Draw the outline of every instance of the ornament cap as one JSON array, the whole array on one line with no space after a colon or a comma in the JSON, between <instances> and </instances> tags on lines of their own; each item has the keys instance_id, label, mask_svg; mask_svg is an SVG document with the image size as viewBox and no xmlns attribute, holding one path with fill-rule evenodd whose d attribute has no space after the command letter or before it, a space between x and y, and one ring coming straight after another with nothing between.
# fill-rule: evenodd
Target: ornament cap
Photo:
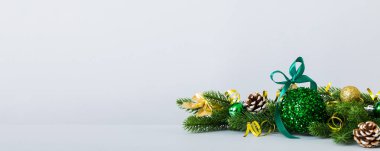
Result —
<instances>
[{"instance_id":1,"label":"ornament cap","mask_svg":"<svg viewBox=\"0 0 380 151\"><path fill-rule=\"evenodd\" d=\"M372 112L374 110L374 106L373 105L369 105L366 107L364 107L365 110L369 112Z\"/></svg>"}]
</instances>

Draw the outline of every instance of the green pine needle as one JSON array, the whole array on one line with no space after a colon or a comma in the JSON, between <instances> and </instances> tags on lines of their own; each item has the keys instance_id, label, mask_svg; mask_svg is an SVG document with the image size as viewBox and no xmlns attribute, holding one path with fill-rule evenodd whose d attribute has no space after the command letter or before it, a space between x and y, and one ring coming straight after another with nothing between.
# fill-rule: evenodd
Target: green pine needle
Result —
<instances>
[{"instance_id":1,"label":"green pine needle","mask_svg":"<svg viewBox=\"0 0 380 151\"><path fill-rule=\"evenodd\" d=\"M380 125L380 118L375 118L364 109L365 106L374 104L374 103L368 93L361 93L362 102L355 101L353 102L340 102L340 88L330 87L329 94L325 92L325 87L319 87L318 91L323 97L326 102L335 101L327 106L327 113L329 117L335 114L343 120L343 126L341 130L337 132L331 132L326 123L313 123L308 127L309 133L314 136L325 137L323 138L331 137L336 143L345 144L354 143L353 139L352 130L357 128L357 124L371 120ZM259 113L252 113L245 111L235 116L230 117L228 111L230 104L229 98L222 93L217 91L207 91L203 93L203 97L213 106L218 106L222 108L213 110L212 116L202 117L197 117L193 115L189 117L184 121L183 126L187 131L196 133L214 131L224 130L228 129L232 130L245 131L247 122L257 121L260 123L263 121L267 121L271 124L275 124L274 120L275 104L269 101L267 105L267 108ZM192 98L181 98L177 100L177 104L181 109L184 102L192 102ZM198 109L184 109L195 114ZM263 126L263 131L269 130L269 126Z\"/></svg>"},{"instance_id":2,"label":"green pine needle","mask_svg":"<svg viewBox=\"0 0 380 151\"><path fill-rule=\"evenodd\" d=\"M332 137L335 143L342 144L349 144L353 143L353 137L352 130L348 129L343 129L345 130L342 130L338 132L332 134Z\"/></svg>"},{"instance_id":3,"label":"green pine needle","mask_svg":"<svg viewBox=\"0 0 380 151\"><path fill-rule=\"evenodd\" d=\"M203 97L211 103L211 105L215 106L216 105L224 107L226 107L230 105L230 101L228 99L223 93L216 91L207 91L203 93Z\"/></svg>"},{"instance_id":4,"label":"green pine needle","mask_svg":"<svg viewBox=\"0 0 380 151\"><path fill-rule=\"evenodd\" d=\"M228 109L224 109L217 111L213 111L213 114L210 116L201 117L191 116L186 119L183 124L185 130L189 131L190 132L197 133L213 131L226 130L228 127L227 119L229 115L228 113Z\"/></svg>"},{"instance_id":5,"label":"green pine needle","mask_svg":"<svg viewBox=\"0 0 380 151\"><path fill-rule=\"evenodd\" d=\"M228 125L227 122L222 122L217 119L215 119L211 117L202 117L190 116L184 121L183 125L185 130L190 131L188 132L199 133L203 132L216 131L228 129L227 128Z\"/></svg>"},{"instance_id":6,"label":"green pine needle","mask_svg":"<svg viewBox=\"0 0 380 151\"><path fill-rule=\"evenodd\" d=\"M331 131L327 124L323 123L315 122L313 123L311 123L308 128L309 130L309 134L315 136L326 138L330 137Z\"/></svg>"},{"instance_id":7,"label":"green pine needle","mask_svg":"<svg viewBox=\"0 0 380 151\"><path fill-rule=\"evenodd\" d=\"M260 123L264 121L266 121L270 124L269 125L274 125L274 114L275 108L274 103L270 102L268 102L267 107L266 109L258 113L253 113L246 111L243 112L243 113L232 116L228 119L229 129L234 130L241 131L245 131L247 122L257 121ZM266 131L272 127L268 126L268 124L265 124L265 126L263 126L263 130Z\"/></svg>"},{"instance_id":8,"label":"green pine needle","mask_svg":"<svg viewBox=\"0 0 380 151\"><path fill-rule=\"evenodd\" d=\"M325 89L327 87L320 87L319 86L318 91L322 96L325 101L335 101L340 100L340 88L334 87L330 87L329 92L326 92Z\"/></svg>"},{"instance_id":9,"label":"green pine needle","mask_svg":"<svg viewBox=\"0 0 380 151\"><path fill-rule=\"evenodd\" d=\"M191 109L183 108L182 105L183 103L188 102L192 102L192 99L188 98L181 98L177 99L176 103L178 107L187 111L191 113L195 113L195 112L199 110L197 109Z\"/></svg>"},{"instance_id":10,"label":"green pine needle","mask_svg":"<svg viewBox=\"0 0 380 151\"><path fill-rule=\"evenodd\" d=\"M372 122L375 122L379 127L380 125L380 118L376 118L372 120L374 121Z\"/></svg>"},{"instance_id":11,"label":"green pine needle","mask_svg":"<svg viewBox=\"0 0 380 151\"><path fill-rule=\"evenodd\" d=\"M364 102L354 101L350 102L338 102L337 104L328 106L327 108L329 116L330 116L335 113L343 120L343 127L340 131L332 133L331 136L333 138L334 142L341 144L349 144L354 142L353 139L353 135L352 133L353 129L357 128L357 125L362 122L365 122L369 120L373 119L364 108L366 105Z\"/></svg>"}]
</instances>

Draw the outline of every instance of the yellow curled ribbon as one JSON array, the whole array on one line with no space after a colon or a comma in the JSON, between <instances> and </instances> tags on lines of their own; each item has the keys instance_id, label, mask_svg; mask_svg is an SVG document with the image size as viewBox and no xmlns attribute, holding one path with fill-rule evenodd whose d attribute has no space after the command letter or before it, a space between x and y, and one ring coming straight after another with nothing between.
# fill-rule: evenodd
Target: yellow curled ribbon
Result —
<instances>
[{"instance_id":1,"label":"yellow curled ribbon","mask_svg":"<svg viewBox=\"0 0 380 151\"><path fill-rule=\"evenodd\" d=\"M329 101L325 104L332 106L330 105L334 105L340 102L338 101Z\"/></svg>"},{"instance_id":2,"label":"yellow curled ribbon","mask_svg":"<svg viewBox=\"0 0 380 151\"><path fill-rule=\"evenodd\" d=\"M276 93L276 97L274 101L275 103L279 98L280 92L279 89Z\"/></svg>"},{"instance_id":3,"label":"yellow curled ribbon","mask_svg":"<svg viewBox=\"0 0 380 151\"><path fill-rule=\"evenodd\" d=\"M230 102L232 104L236 103L240 101L241 97L239 92L236 91L238 90L232 89L228 90L225 92L225 94Z\"/></svg>"},{"instance_id":4,"label":"yellow curled ribbon","mask_svg":"<svg viewBox=\"0 0 380 151\"><path fill-rule=\"evenodd\" d=\"M332 82L329 82L327 86L325 88L325 92L331 96L332 96L331 92L329 92L330 88L332 84Z\"/></svg>"},{"instance_id":5,"label":"yellow curled ribbon","mask_svg":"<svg viewBox=\"0 0 380 151\"><path fill-rule=\"evenodd\" d=\"M181 106L182 108L189 109L199 109L196 113L195 115L198 117L209 116L211 116L212 112L212 107L208 101L204 98L202 93L196 93L192 98L193 102L184 102Z\"/></svg>"},{"instance_id":6,"label":"yellow curled ribbon","mask_svg":"<svg viewBox=\"0 0 380 151\"><path fill-rule=\"evenodd\" d=\"M335 115L338 113L334 113L329 119L327 123L328 126L333 132L337 132L341 130L343 126L343 122L342 119L341 119Z\"/></svg>"},{"instance_id":7,"label":"yellow curled ribbon","mask_svg":"<svg viewBox=\"0 0 380 151\"><path fill-rule=\"evenodd\" d=\"M370 97L371 95L372 100L375 101L377 100L379 95L380 95L380 90L377 94L373 94L370 88L367 88L367 92L368 90Z\"/></svg>"},{"instance_id":8,"label":"yellow curled ribbon","mask_svg":"<svg viewBox=\"0 0 380 151\"><path fill-rule=\"evenodd\" d=\"M263 95L264 99L268 99L268 92L264 90L263 93Z\"/></svg>"},{"instance_id":9,"label":"yellow curled ribbon","mask_svg":"<svg viewBox=\"0 0 380 151\"><path fill-rule=\"evenodd\" d=\"M248 122L247 121L247 126L246 131L243 137L249 136L248 135L250 131L254 136L259 137L262 133L262 128L265 123L270 123L266 120L262 122L261 123L260 125L257 121L250 122L252 123ZM272 128L268 130L268 132L261 136L263 136L265 136L269 134L275 130L275 125L273 124L270 125L274 126Z\"/></svg>"},{"instance_id":10,"label":"yellow curled ribbon","mask_svg":"<svg viewBox=\"0 0 380 151\"><path fill-rule=\"evenodd\" d=\"M331 94L330 90L332 83L333 82L330 82L326 85L325 89L325 93L329 95L330 96L332 96L332 92ZM339 103L339 101L329 101L325 104L329 105L333 105Z\"/></svg>"}]
</instances>

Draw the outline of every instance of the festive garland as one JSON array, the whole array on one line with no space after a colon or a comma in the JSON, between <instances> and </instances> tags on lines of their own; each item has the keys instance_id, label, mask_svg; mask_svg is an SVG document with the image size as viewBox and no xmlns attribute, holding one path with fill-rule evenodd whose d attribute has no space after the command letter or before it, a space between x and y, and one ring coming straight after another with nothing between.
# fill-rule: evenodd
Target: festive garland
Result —
<instances>
[{"instance_id":1,"label":"festive garland","mask_svg":"<svg viewBox=\"0 0 380 151\"><path fill-rule=\"evenodd\" d=\"M183 126L187 131L196 133L223 130L230 130L245 131L244 137L252 133L255 137L267 135L273 132L279 132L289 138L299 138L292 134L309 135L326 138L332 138L336 143L343 144L348 144L356 142L362 147L371 148L380 146L380 103L378 98L380 91L375 95L368 87L367 93L360 92L355 86L347 86L343 88L331 87L331 83L323 87L317 87L317 84L309 77L303 74L305 67L302 57L298 57L292 64L289 71L291 78L287 77L284 73L278 70L274 71L269 77L276 83L284 86L277 92L275 100L267 98L267 92L250 94L246 100L242 101L239 94L236 90L232 89L225 92L209 91L195 94L192 98L183 98L177 99L177 105L181 108L193 114L184 121ZM274 81L273 78L277 73L284 77L285 81ZM304 83L306 82L310 83L310 88L297 87L297 83ZM301 63L297 69L296 63Z\"/></svg>"}]
</instances>

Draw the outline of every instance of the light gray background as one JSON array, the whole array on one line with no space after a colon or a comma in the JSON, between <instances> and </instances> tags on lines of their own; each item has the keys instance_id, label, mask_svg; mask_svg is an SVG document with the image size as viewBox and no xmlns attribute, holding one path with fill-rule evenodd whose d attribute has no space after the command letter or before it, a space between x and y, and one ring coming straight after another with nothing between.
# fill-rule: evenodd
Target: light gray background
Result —
<instances>
[{"instance_id":1,"label":"light gray background","mask_svg":"<svg viewBox=\"0 0 380 151\"><path fill-rule=\"evenodd\" d=\"M306 64L306 74L322 85L331 81L336 86L355 85L364 91L368 86L375 91L380 90L379 73L380 55L380 1L374 0L322 0L308 1L302 0L230 1L216 0L212 1L198 0L142 0L136 1L114 0L103 1L95 0L69 0L61 1L39 0L16 0L0 2L0 101L0 124L178 124L187 115L175 107L175 99L179 97L191 97L194 93L206 90L217 90L224 91L231 88L238 89L244 97L251 91L269 90L273 97L275 89L279 87L269 79L270 72L279 69L287 73L288 67L297 56L303 56Z\"/></svg>"},{"instance_id":2,"label":"light gray background","mask_svg":"<svg viewBox=\"0 0 380 151\"><path fill-rule=\"evenodd\" d=\"M194 93L206 90L217 90L224 91L231 88L239 90L244 97L254 91L268 90L272 98L276 89L280 87L269 79L269 73L277 69L287 72L289 66L296 57L303 56L306 64L306 74L313 78L319 85L324 85L331 81L336 86L355 85L363 91L368 87L376 91L380 90L379 72L380 56L380 1L376 0L179 0L64 0L60 1L42 0L10 0L0 2L0 124L19 124L23 125L36 124L122 124L137 125L150 124L179 125L188 114L178 109L175 104L175 99L179 97L191 97Z\"/></svg>"}]
</instances>

